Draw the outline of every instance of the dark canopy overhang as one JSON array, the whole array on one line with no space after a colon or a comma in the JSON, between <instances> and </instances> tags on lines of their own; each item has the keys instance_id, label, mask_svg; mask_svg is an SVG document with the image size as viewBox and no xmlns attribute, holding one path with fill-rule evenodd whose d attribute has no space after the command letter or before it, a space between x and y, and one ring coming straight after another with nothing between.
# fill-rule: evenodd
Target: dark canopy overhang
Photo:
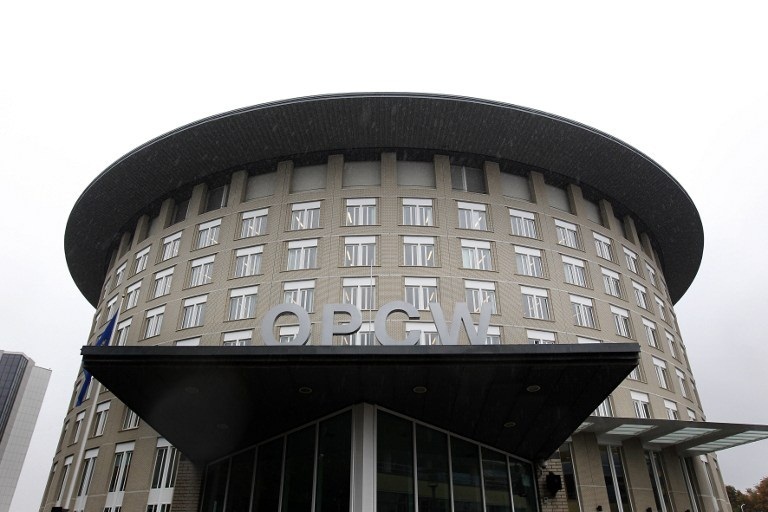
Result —
<instances>
[{"instance_id":1,"label":"dark canopy overhang","mask_svg":"<svg viewBox=\"0 0 768 512\"><path fill-rule=\"evenodd\" d=\"M582 124L550 114L513 105L477 99L441 95L402 93L357 93L300 98L254 106L209 117L169 132L131 151L103 171L80 196L71 213L65 233L65 250L70 272L85 298L96 307L111 247L129 223L154 202L189 184L197 183L212 174L249 163L316 153L329 153L368 148L398 148L478 155L489 159L514 161L563 175L577 183L596 189L634 213L645 224L656 242L673 302L683 296L699 269L703 248L703 228L694 204L680 184L653 160L620 140Z\"/></svg>"},{"instance_id":2,"label":"dark canopy overhang","mask_svg":"<svg viewBox=\"0 0 768 512\"><path fill-rule=\"evenodd\" d=\"M265 346L235 347L82 347L84 368L193 461L208 462L359 402L372 403L533 461L550 456L638 363L639 345L629 344L390 347Z\"/></svg>"}]
</instances>

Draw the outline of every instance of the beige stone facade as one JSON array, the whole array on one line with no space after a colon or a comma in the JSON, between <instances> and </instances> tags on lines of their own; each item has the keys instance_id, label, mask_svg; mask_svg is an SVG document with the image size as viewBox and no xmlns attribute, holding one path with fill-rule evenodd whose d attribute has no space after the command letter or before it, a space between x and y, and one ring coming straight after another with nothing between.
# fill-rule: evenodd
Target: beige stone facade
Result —
<instances>
[{"instance_id":1,"label":"beige stone facade","mask_svg":"<svg viewBox=\"0 0 768 512\"><path fill-rule=\"evenodd\" d=\"M133 346L192 344L216 346L232 342L260 345L260 320L269 309L293 297L309 310L313 326L310 344L318 343L322 304L348 302L344 286L374 287L374 308L362 310L364 328L380 304L407 299L405 288L414 282L436 284L438 301L450 312L452 303L471 302L472 290L495 304L488 343L605 343L635 341L641 346L641 368L613 392L600 414L631 418L642 416L702 421L704 415L655 244L655 235L615 199L561 175L473 155L432 154L432 160L417 163L432 170L435 186L404 186L411 162L394 151L380 151L363 166L378 169L379 184L354 184L347 166L360 158L337 152L313 156L311 162L283 161L228 170L212 168L210 178L139 208L131 224L116 236L88 343L93 344L118 307L119 315L112 343ZM177 456L144 421L131 422L129 409L94 381L89 399L74 406L83 378L78 376L41 510L64 509L106 512L119 510L167 511L172 497L173 511L197 511L204 470ZM575 433L563 449L571 452L577 495L566 497L565 489L548 496L543 478L550 472L564 475L558 453L545 465L537 460L541 510L563 512L575 503L584 511L611 509L606 477L604 447L593 433ZM716 459L708 454L691 460L696 482L687 484L683 459L670 449L659 452L671 512L729 510ZM617 447L628 501L635 512L657 509L644 447L631 438ZM414 198L431 208L431 221L407 222L403 209ZM348 209L361 204L375 209L375 221L356 225ZM302 209L317 210L317 224L303 229L292 220ZM455 180L461 172L478 173L482 180L479 192ZM316 255L301 254L298 265L308 267L290 271L293 248L315 248ZM121 474L115 454L130 445L130 469ZM407 245L415 240L431 246L409 263ZM430 333L431 312L417 304L421 317L416 323ZM401 338L408 326L406 321L391 323L390 334ZM526 237L513 224L521 213L530 220ZM374 243L374 262L354 251ZM260 228L246 233L243 222L256 215ZM275 334L281 336L280 326L293 326L291 316L280 317ZM356 340L336 337L333 344L355 344ZM576 227L575 239L558 229ZM92 475L83 457L93 456ZM691 489L699 490L698 503L692 503ZM300 182L308 173L325 177ZM637 396L647 397L647 406L638 403ZM186 205L186 216L177 212ZM255 310L246 301L255 299Z\"/></svg>"}]
</instances>

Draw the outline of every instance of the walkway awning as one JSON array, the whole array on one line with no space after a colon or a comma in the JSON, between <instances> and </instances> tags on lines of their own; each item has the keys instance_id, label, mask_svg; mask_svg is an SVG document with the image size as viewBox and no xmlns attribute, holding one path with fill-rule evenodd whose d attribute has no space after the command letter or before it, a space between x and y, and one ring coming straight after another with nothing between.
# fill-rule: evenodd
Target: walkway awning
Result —
<instances>
[{"instance_id":1,"label":"walkway awning","mask_svg":"<svg viewBox=\"0 0 768 512\"><path fill-rule=\"evenodd\" d=\"M639 345L632 344L366 347L296 346L205 347L82 347L84 367L138 415L191 459L198 462L210 461L357 403L369 402L530 460L542 459L551 455L637 364Z\"/></svg>"},{"instance_id":2,"label":"walkway awning","mask_svg":"<svg viewBox=\"0 0 768 512\"><path fill-rule=\"evenodd\" d=\"M768 426L725 423L702 422L660 419L612 418L591 416L585 420L577 430L579 432L591 432L596 434L599 442L622 442L631 438L639 438L647 448L665 448L673 446L683 456L700 455L768 438Z\"/></svg>"}]
</instances>

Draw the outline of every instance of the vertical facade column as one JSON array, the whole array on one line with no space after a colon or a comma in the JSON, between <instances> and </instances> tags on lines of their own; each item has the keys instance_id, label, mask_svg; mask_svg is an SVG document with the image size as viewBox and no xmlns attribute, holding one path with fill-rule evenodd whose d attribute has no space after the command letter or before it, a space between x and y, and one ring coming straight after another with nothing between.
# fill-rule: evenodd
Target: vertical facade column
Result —
<instances>
[{"instance_id":1,"label":"vertical facade column","mask_svg":"<svg viewBox=\"0 0 768 512\"><path fill-rule=\"evenodd\" d=\"M572 446L575 462L575 470L581 494L581 503L583 512L591 512L596 511L599 506L603 512L609 511L608 496L604 480L602 463L596 436L588 433L573 436Z\"/></svg>"},{"instance_id":2,"label":"vertical facade column","mask_svg":"<svg viewBox=\"0 0 768 512\"><path fill-rule=\"evenodd\" d=\"M370 511L375 510L375 484L376 474L375 459L376 443L375 420L375 409L373 405L367 404L359 404L353 407L352 418L353 446L351 480L351 511Z\"/></svg>"}]
</instances>

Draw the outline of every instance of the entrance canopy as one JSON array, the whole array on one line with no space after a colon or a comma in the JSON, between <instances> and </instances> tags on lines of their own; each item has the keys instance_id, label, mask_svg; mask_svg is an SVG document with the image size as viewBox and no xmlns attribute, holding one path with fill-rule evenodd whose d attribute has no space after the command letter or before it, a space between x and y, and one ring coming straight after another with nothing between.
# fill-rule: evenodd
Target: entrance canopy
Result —
<instances>
[{"instance_id":1,"label":"entrance canopy","mask_svg":"<svg viewBox=\"0 0 768 512\"><path fill-rule=\"evenodd\" d=\"M638 363L639 346L633 342L628 344L362 347L310 346L191 347L82 347L83 366L154 429L194 461L206 463L357 403L369 402L532 461L550 456Z\"/></svg>"},{"instance_id":2,"label":"entrance canopy","mask_svg":"<svg viewBox=\"0 0 768 512\"><path fill-rule=\"evenodd\" d=\"M586 419L578 429L577 432L591 432L597 435L598 441L609 443L638 437L647 448L665 448L674 446L679 453L684 456L700 455L768 438L768 425L753 425L657 419L617 418L596 417L592 416Z\"/></svg>"}]
</instances>

